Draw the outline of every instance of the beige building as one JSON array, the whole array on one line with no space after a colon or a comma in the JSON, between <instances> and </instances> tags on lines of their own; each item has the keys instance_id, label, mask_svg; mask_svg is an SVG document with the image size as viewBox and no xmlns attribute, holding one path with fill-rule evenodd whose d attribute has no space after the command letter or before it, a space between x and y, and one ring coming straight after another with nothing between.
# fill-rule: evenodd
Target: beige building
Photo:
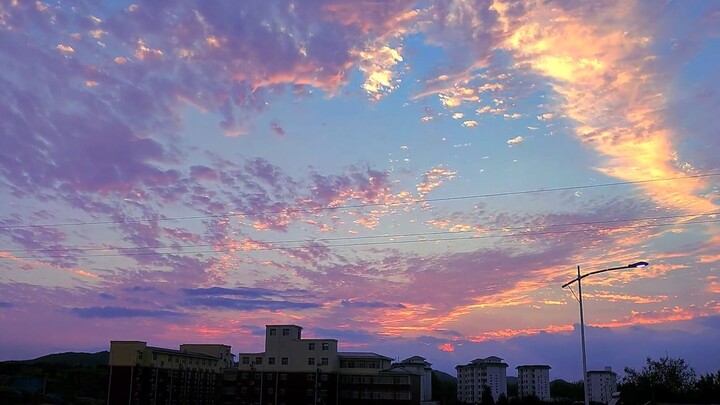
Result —
<instances>
[{"instance_id":1,"label":"beige building","mask_svg":"<svg viewBox=\"0 0 720 405\"><path fill-rule=\"evenodd\" d=\"M148 346L144 341L111 341L109 358L110 374L108 386L108 404L140 404L144 403L165 404L179 403L216 404L220 397L221 377L223 369L233 364L230 345L194 344L181 345L179 350Z\"/></svg>"},{"instance_id":2,"label":"beige building","mask_svg":"<svg viewBox=\"0 0 720 405\"><path fill-rule=\"evenodd\" d=\"M522 365L516 367L518 374L518 395L520 398L534 396L543 401L551 401L549 384L550 382L549 370L552 368L548 365Z\"/></svg>"},{"instance_id":3,"label":"beige building","mask_svg":"<svg viewBox=\"0 0 720 405\"><path fill-rule=\"evenodd\" d=\"M318 370L326 373L337 372L340 367L337 350L338 342L334 339L301 339L302 327L295 325L266 325L265 352L259 353L238 353L239 370L244 371L254 370L261 371L308 372L314 372Z\"/></svg>"},{"instance_id":4,"label":"beige building","mask_svg":"<svg viewBox=\"0 0 720 405\"><path fill-rule=\"evenodd\" d=\"M597 402L606 404L610 403L612 396L617 390L617 375L613 372L611 367L605 367L605 370L592 371L588 371L587 375L588 391L588 396L591 402Z\"/></svg>"},{"instance_id":5,"label":"beige building","mask_svg":"<svg viewBox=\"0 0 720 405\"><path fill-rule=\"evenodd\" d=\"M265 352L238 353L238 367L234 370L227 369L224 374L223 401L227 404L242 404L311 405L315 404L338 405L360 405L371 404L394 405L420 405L421 373L401 367L392 368L392 358L369 352L339 352L337 339L306 339L302 337L302 327L295 325L267 325L265 332Z\"/></svg>"},{"instance_id":6,"label":"beige building","mask_svg":"<svg viewBox=\"0 0 720 405\"><path fill-rule=\"evenodd\" d=\"M456 366L457 376L457 399L463 402L472 404L481 402L484 389L488 387L495 402L497 402L501 394L507 395L507 389L506 370L509 365L501 360L503 359L495 356L491 356L486 358L478 358L465 365L460 365Z\"/></svg>"}]
</instances>

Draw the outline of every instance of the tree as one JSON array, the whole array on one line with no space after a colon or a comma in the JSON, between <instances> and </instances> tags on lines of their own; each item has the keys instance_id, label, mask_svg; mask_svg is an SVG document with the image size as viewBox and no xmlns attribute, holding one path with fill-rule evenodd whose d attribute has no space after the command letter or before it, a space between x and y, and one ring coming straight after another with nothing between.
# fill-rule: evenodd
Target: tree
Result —
<instances>
[{"instance_id":1,"label":"tree","mask_svg":"<svg viewBox=\"0 0 720 405\"><path fill-rule=\"evenodd\" d=\"M492 395L492 394L491 390L489 386L485 385L483 388L481 400L481 405L495 405L495 401Z\"/></svg>"},{"instance_id":2,"label":"tree","mask_svg":"<svg viewBox=\"0 0 720 405\"><path fill-rule=\"evenodd\" d=\"M696 383L697 395L697 403L717 403L718 399L720 399L720 369L716 374L709 373L700 377Z\"/></svg>"},{"instance_id":3,"label":"tree","mask_svg":"<svg viewBox=\"0 0 720 405\"><path fill-rule=\"evenodd\" d=\"M622 381L621 390L621 399L624 404L638 404L650 401L657 402L670 402L683 400L694 391L696 382L696 373L683 358L674 359L666 356L657 360L647 357L645 366L639 371L626 367L624 371L626 375Z\"/></svg>"}]
</instances>

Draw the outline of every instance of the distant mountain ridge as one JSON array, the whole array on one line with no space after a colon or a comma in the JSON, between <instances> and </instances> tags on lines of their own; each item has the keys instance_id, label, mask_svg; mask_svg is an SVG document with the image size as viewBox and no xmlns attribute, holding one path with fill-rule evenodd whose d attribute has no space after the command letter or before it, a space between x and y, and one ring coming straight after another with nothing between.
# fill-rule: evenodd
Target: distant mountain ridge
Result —
<instances>
[{"instance_id":1,"label":"distant mountain ridge","mask_svg":"<svg viewBox=\"0 0 720 405\"><path fill-rule=\"evenodd\" d=\"M68 352L51 354L28 360L7 361L9 363L42 364L65 365L72 367L96 367L101 365L106 366L109 364L109 351L102 351L94 353L74 352Z\"/></svg>"}]
</instances>

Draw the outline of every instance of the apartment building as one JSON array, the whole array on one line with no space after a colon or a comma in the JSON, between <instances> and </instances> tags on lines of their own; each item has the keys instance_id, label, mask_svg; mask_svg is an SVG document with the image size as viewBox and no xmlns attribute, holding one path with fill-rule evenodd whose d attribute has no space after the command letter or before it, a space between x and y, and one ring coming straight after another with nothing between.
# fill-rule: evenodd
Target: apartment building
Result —
<instances>
[{"instance_id":1,"label":"apartment building","mask_svg":"<svg viewBox=\"0 0 720 405\"><path fill-rule=\"evenodd\" d=\"M588 392L588 396L591 402L595 402L607 404L611 401L613 393L617 391L617 375L613 372L611 367L605 367L605 370L588 371L587 376Z\"/></svg>"},{"instance_id":2,"label":"apartment building","mask_svg":"<svg viewBox=\"0 0 720 405\"><path fill-rule=\"evenodd\" d=\"M295 325L267 325L265 332L265 351L258 353L238 353L238 369L224 371L223 401L228 404L325 405L400 404L419 404L421 374L400 367L391 368L392 359L375 353L363 352L339 352L337 339L302 339L302 327Z\"/></svg>"},{"instance_id":3,"label":"apartment building","mask_svg":"<svg viewBox=\"0 0 720 405\"><path fill-rule=\"evenodd\" d=\"M401 362L392 364L391 368L401 368L405 370L413 372L421 376L420 383L420 398L421 404L432 403L432 364L426 361L426 359L420 356L415 356L402 360Z\"/></svg>"},{"instance_id":4,"label":"apartment building","mask_svg":"<svg viewBox=\"0 0 720 405\"><path fill-rule=\"evenodd\" d=\"M121 404L167 404L190 403L200 405L209 405L219 403L222 369L233 364L230 345L199 345L191 344L183 345L177 350L148 346L146 342L138 341L111 341L110 346L108 396L107 401L108 405Z\"/></svg>"},{"instance_id":5,"label":"apartment building","mask_svg":"<svg viewBox=\"0 0 720 405\"><path fill-rule=\"evenodd\" d=\"M549 370L552 368L548 365L522 365L516 367L518 374L518 396L522 398L534 396L543 401L550 401L550 384Z\"/></svg>"},{"instance_id":6,"label":"apartment building","mask_svg":"<svg viewBox=\"0 0 720 405\"><path fill-rule=\"evenodd\" d=\"M457 399L462 402L471 404L480 403L482 399L482 394L486 386L489 388L495 402L497 402L501 394L507 395L507 388L506 371L508 364L502 361L503 359L495 356L491 356L486 358L478 358L465 365L460 365L456 366L457 376Z\"/></svg>"}]
</instances>

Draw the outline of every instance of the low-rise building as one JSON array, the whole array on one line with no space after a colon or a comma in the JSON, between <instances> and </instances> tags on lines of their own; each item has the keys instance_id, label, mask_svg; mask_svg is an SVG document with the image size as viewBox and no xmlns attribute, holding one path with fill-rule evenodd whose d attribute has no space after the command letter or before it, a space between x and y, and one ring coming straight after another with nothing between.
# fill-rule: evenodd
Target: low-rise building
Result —
<instances>
[{"instance_id":1,"label":"low-rise building","mask_svg":"<svg viewBox=\"0 0 720 405\"><path fill-rule=\"evenodd\" d=\"M243 404L307 405L322 404L326 405L397 404L419 404L421 374L399 367L391 368L392 359L375 353L361 352L338 352L338 341L334 339L302 339L302 327L295 325L267 325L265 332L265 352L238 354L238 369L224 371L224 403Z\"/></svg>"},{"instance_id":2,"label":"low-rise building","mask_svg":"<svg viewBox=\"0 0 720 405\"><path fill-rule=\"evenodd\" d=\"M143 341L111 341L109 360L110 371L107 403L111 405L116 404L142 404L146 403L161 404L186 403L209 405L218 403L220 396L221 377L223 368L232 362L231 347L226 345L181 345L179 350L148 346Z\"/></svg>"},{"instance_id":3,"label":"low-rise building","mask_svg":"<svg viewBox=\"0 0 720 405\"><path fill-rule=\"evenodd\" d=\"M516 367L518 374L518 396L522 398L534 396L543 401L551 401L549 383L550 383L549 370L552 368L548 365L522 365Z\"/></svg>"}]
</instances>

